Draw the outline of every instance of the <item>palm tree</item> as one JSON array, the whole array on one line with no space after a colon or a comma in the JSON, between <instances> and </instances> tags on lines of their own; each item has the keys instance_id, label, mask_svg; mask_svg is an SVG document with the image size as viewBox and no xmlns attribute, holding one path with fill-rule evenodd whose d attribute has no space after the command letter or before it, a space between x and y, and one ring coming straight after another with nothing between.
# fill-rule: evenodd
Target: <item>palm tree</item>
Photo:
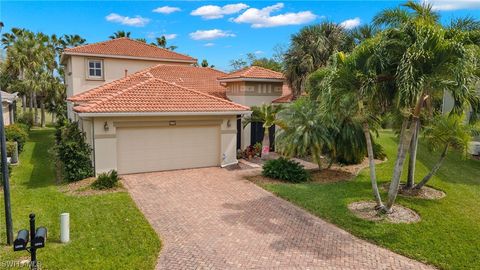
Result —
<instances>
[{"instance_id":1,"label":"palm tree","mask_svg":"<svg viewBox=\"0 0 480 270\"><path fill-rule=\"evenodd\" d=\"M304 156L311 154L314 160L318 165L320 170L322 168L321 155L324 150L331 151L333 142L331 138L331 132L329 127L321 116L319 109L316 103L307 97L301 97L283 110L278 114L279 124L281 128L277 133L276 138L277 151L289 157L298 156Z\"/></svg>"},{"instance_id":2,"label":"palm tree","mask_svg":"<svg viewBox=\"0 0 480 270\"><path fill-rule=\"evenodd\" d=\"M123 30L119 30L115 32L114 31L113 35L109 36L110 39L115 39L125 37L129 38L131 34L130 32L127 32Z\"/></svg>"},{"instance_id":3,"label":"palm tree","mask_svg":"<svg viewBox=\"0 0 480 270\"><path fill-rule=\"evenodd\" d=\"M77 34L72 35L72 34L68 35L63 35L61 39L64 47L68 48L73 47L74 47L85 44L86 40Z\"/></svg>"},{"instance_id":4,"label":"palm tree","mask_svg":"<svg viewBox=\"0 0 480 270\"><path fill-rule=\"evenodd\" d=\"M278 123L277 114L282 110L282 106L278 105L270 104L263 104L258 107L252 107L252 114L249 116L244 118L243 125L244 127L254 122L261 122L264 129L264 134L262 142L262 153L261 155L262 159L268 159L269 157L270 149L269 128Z\"/></svg>"},{"instance_id":5,"label":"palm tree","mask_svg":"<svg viewBox=\"0 0 480 270\"><path fill-rule=\"evenodd\" d=\"M172 46L167 46L167 41L166 37L162 35L161 37L157 37L155 40L155 42L153 42L150 44L161 48L162 48L170 50L172 50L172 51L178 48L177 46L171 45Z\"/></svg>"},{"instance_id":6,"label":"palm tree","mask_svg":"<svg viewBox=\"0 0 480 270\"><path fill-rule=\"evenodd\" d=\"M201 66L204 67L208 67L209 65L208 61L205 59L203 59L201 63Z\"/></svg>"},{"instance_id":7,"label":"palm tree","mask_svg":"<svg viewBox=\"0 0 480 270\"><path fill-rule=\"evenodd\" d=\"M478 128L468 124L465 120L465 118L458 115L451 115L447 116L438 116L434 118L431 124L425 128L424 137L430 150L436 150L443 149L439 158L435 165L431 169L429 173L413 188L415 189L421 189L436 173L440 168L447 155L447 154L450 149L465 152L473 138L472 130L478 132Z\"/></svg>"},{"instance_id":8,"label":"palm tree","mask_svg":"<svg viewBox=\"0 0 480 270\"><path fill-rule=\"evenodd\" d=\"M425 103L430 99L438 95L439 91L446 91L451 93L454 98L455 107L453 112L459 112L463 111L468 102L475 99L476 93L472 84L479 78L474 74L475 59L472 47L457 38L450 38L446 36L446 31L440 25L428 23L423 20L408 22L401 30L405 34L404 38L408 40L409 46L405 48L399 63L396 76L398 89L398 105L407 113L404 118L401 131L399 149L388 197L387 208L390 210L396 198L398 191L403 164L406 157L407 150L411 145L412 137L420 124L419 117Z\"/></svg>"},{"instance_id":9,"label":"palm tree","mask_svg":"<svg viewBox=\"0 0 480 270\"><path fill-rule=\"evenodd\" d=\"M307 26L301 29L300 32L292 36L290 47L286 53L284 58L285 64L285 75L289 84L292 88L296 97L304 92L308 75L321 67L326 65L329 59L335 52L345 49L346 34L343 28L335 23L328 22L324 22L317 25Z\"/></svg>"}]
</instances>

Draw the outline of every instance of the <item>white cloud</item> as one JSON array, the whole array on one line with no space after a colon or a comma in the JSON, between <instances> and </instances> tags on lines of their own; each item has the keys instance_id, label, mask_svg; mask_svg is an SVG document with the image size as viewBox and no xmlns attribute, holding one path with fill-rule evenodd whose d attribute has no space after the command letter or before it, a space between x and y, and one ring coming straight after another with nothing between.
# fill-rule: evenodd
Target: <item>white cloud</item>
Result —
<instances>
[{"instance_id":1,"label":"white cloud","mask_svg":"<svg viewBox=\"0 0 480 270\"><path fill-rule=\"evenodd\" d=\"M174 39L179 35L175 34L164 34L163 37L164 35L167 40L172 40Z\"/></svg>"},{"instance_id":2,"label":"white cloud","mask_svg":"<svg viewBox=\"0 0 480 270\"><path fill-rule=\"evenodd\" d=\"M359 17L357 17L355 18L346 20L341 23L340 22L340 27L341 26L346 29L352 29L360 25L361 21Z\"/></svg>"},{"instance_id":3,"label":"white cloud","mask_svg":"<svg viewBox=\"0 0 480 270\"><path fill-rule=\"evenodd\" d=\"M230 31L226 31L218 29L213 29L211 30L198 30L189 34L192 39L195 40L211 40L224 37L235 37L235 34L231 33Z\"/></svg>"},{"instance_id":4,"label":"white cloud","mask_svg":"<svg viewBox=\"0 0 480 270\"><path fill-rule=\"evenodd\" d=\"M298 25L307 23L314 20L318 17L310 11L305 11L294 13L286 13L272 16L271 13L281 10L285 5L282 3L278 3L272 6L268 6L262 9L250 8L236 18L231 21L238 23L249 23L254 28L273 27L289 25Z\"/></svg>"},{"instance_id":5,"label":"white cloud","mask_svg":"<svg viewBox=\"0 0 480 270\"><path fill-rule=\"evenodd\" d=\"M175 12L181 11L181 9L177 7L163 6L164 7L159 7L153 10L152 11L152 12L165 14L169 14Z\"/></svg>"},{"instance_id":6,"label":"white cloud","mask_svg":"<svg viewBox=\"0 0 480 270\"><path fill-rule=\"evenodd\" d=\"M116 13L111 13L105 17L106 20L110 22L121 23L119 24L125 25L139 27L145 26L150 20L150 19L139 16L138 15L134 17L123 16Z\"/></svg>"},{"instance_id":7,"label":"white cloud","mask_svg":"<svg viewBox=\"0 0 480 270\"><path fill-rule=\"evenodd\" d=\"M254 52L254 54L259 55L259 54L263 54L264 52L260 50L258 50Z\"/></svg>"},{"instance_id":8,"label":"white cloud","mask_svg":"<svg viewBox=\"0 0 480 270\"><path fill-rule=\"evenodd\" d=\"M241 3L237 3L239 4L232 4L226 5L222 7L214 5L206 5L198 8L192 11L190 14L194 16L200 16L204 19L217 19L222 18L226 15L234 14L239 12L249 7L248 5Z\"/></svg>"},{"instance_id":9,"label":"white cloud","mask_svg":"<svg viewBox=\"0 0 480 270\"><path fill-rule=\"evenodd\" d=\"M480 1L476 0L425 0L425 2L432 4L434 10L441 11L461 10L462 9L480 9Z\"/></svg>"},{"instance_id":10,"label":"white cloud","mask_svg":"<svg viewBox=\"0 0 480 270\"><path fill-rule=\"evenodd\" d=\"M211 47L215 45L215 43L207 43L202 46L208 47Z\"/></svg>"}]
</instances>

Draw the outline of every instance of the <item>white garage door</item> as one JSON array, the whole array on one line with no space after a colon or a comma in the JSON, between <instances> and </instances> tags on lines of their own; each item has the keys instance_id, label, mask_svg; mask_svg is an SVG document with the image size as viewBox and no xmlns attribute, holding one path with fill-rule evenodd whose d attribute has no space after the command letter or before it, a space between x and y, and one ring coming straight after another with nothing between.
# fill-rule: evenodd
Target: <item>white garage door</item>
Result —
<instances>
[{"instance_id":1,"label":"white garage door","mask_svg":"<svg viewBox=\"0 0 480 270\"><path fill-rule=\"evenodd\" d=\"M117 165L119 173L124 174L190 168L214 166L218 166L220 162L220 140L219 127L211 126L204 126L200 127L153 127L117 128Z\"/></svg>"}]
</instances>

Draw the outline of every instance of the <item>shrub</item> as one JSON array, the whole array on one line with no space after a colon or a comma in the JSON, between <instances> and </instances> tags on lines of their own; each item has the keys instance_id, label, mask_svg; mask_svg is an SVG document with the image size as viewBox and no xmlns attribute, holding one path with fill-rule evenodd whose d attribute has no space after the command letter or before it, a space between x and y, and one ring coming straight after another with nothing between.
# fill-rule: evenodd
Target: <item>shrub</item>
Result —
<instances>
[{"instance_id":1,"label":"shrub","mask_svg":"<svg viewBox=\"0 0 480 270\"><path fill-rule=\"evenodd\" d=\"M117 172L118 171L112 170L107 173L103 173L99 174L96 180L92 183L92 188L100 190L109 189L117 186L120 179Z\"/></svg>"},{"instance_id":2,"label":"shrub","mask_svg":"<svg viewBox=\"0 0 480 270\"><path fill-rule=\"evenodd\" d=\"M16 120L17 123L26 125L28 128L28 130L33 126L34 122L34 117L32 112L26 112L19 115Z\"/></svg>"},{"instance_id":3,"label":"shrub","mask_svg":"<svg viewBox=\"0 0 480 270\"><path fill-rule=\"evenodd\" d=\"M61 135L56 147L56 154L58 159L62 164L62 171L64 179L70 182L84 179L93 175L93 168L91 158L92 149L85 141L85 135L79 128L77 122L70 122L65 124L65 126L57 127L61 130L57 131Z\"/></svg>"},{"instance_id":4,"label":"shrub","mask_svg":"<svg viewBox=\"0 0 480 270\"><path fill-rule=\"evenodd\" d=\"M379 144L374 142L373 145L374 158L376 159L383 160L386 158L387 158L387 156L385 152L383 147Z\"/></svg>"},{"instance_id":5,"label":"shrub","mask_svg":"<svg viewBox=\"0 0 480 270\"><path fill-rule=\"evenodd\" d=\"M14 155L17 145L14 141L7 141L6 143L6 147L7 155L8 157L12 157Z\"/></svg>"},{"instance_id":6,"label":"shrub","mask_svg":"<svg viewBox=\"0 0 480 270\"><path fill-rule=\"evenodd\" d=\"M5 127L5 132L6 140L9 141L16 141L18 144L18 148L19 152L21 152L25 143L28 138L28 133L25 129L25 126L20 124L13 124Z\"/></svg>"},{"instance_id":7,"label":"shrub","mask_svg":"<svg viewBox=\"0 0 480 270\"><path fill-rule=\"evenodd\" d=\"M262 175L271 178L284 180L295 183L304 182L310 179L310 175L304 168L301 164L293 160L286 159L286 158L281 157L274 160L270 160L266 161L263 167Z\"/></svg>"}]
</instances>

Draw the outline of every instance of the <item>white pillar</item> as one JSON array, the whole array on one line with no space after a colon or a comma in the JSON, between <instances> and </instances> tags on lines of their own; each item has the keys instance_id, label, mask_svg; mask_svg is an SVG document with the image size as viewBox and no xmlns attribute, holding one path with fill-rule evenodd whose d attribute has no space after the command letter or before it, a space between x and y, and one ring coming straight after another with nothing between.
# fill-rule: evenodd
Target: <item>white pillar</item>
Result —
<instances>
[{"instance_id":1,"label":"white pillar","mask_svg":"<svg viewBox=\"0 0 480 270\"><path fill-rule=\"evenodd\" d=\"M60 216L60 228L61 232L60 237L61 243L68 243L70 240L70 235L69 233L70 231L69 213L62 213Z\"/></svg>"}]
</instances>

